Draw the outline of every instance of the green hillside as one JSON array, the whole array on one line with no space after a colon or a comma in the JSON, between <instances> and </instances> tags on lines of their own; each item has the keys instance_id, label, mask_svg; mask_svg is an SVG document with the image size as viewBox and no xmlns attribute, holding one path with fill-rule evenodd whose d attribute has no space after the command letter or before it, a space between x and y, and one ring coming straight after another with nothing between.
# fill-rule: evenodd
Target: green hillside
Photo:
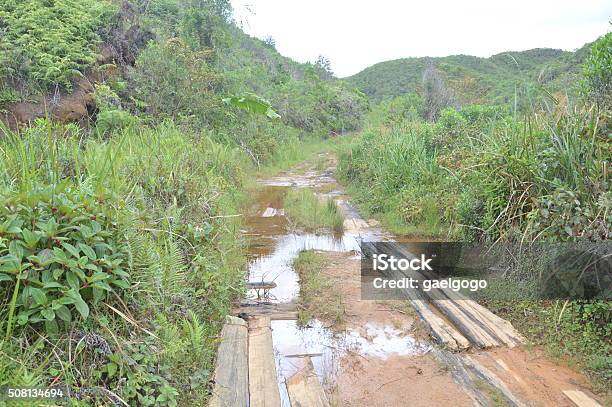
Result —
<instances>
[{"instance_id":1,"label":"green hillside","mask_svg":"<svg viewBox=\"0 0 612 407\"><path fill-rule=\"evenodd\" d=\"M569 52L545 48L534 49L520 52L505 52L486 58L463 55L433 58L406 58L378 63L346 79L359 88L375 102L407 93L421 91L423 72L430 63L443 74L447 86L453 90L457 99L463 103L488 103L503 104L513 100L516 85L523 90L541 85L551 91L572 90L579 67L587 55L590 43L575 52Z\"/></svg>"}]
</instances>

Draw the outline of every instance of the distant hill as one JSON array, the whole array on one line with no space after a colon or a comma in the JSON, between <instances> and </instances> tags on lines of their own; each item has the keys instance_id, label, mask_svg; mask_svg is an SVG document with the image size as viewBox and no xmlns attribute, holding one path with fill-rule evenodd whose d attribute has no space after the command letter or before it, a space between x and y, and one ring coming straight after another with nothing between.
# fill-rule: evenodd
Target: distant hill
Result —
<instances>
[{"instance_id":1,"label":"distant hill","mask_svg":"<svg viewBox=\"0 0 612 407\"><path fill-rule=\"evenodd\" d=\"M575 76L580 70L580 66L588 54L591 44L587 44L575 52L569 52L555 49L541 48L518 52L505 52L486 58L464 55L456 55L444 57L436 57L406 58L378 63L346 79L366 94L374 102L379 102L386 98L420 90L423 72L426 66L431 63L441 72L447 85L453 89L459 101L465 103L507 103L513 101L516 84L522 89L543 85L548 91L557 92L566 89L572 93L575 82Z\"/></svg>"}]
</instances>

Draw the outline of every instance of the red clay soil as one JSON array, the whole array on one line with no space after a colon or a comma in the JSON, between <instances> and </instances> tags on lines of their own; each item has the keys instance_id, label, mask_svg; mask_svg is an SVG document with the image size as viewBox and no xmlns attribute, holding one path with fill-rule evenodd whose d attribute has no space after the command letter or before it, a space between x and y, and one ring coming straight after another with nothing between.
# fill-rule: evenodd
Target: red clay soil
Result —
<instances>
[{"instance_id":1,"label":"red clay soil","mask_svg":"<svg viewBox=\"0 0 612 407\"><path fill-rule=\"evenodd\" d=\"M429 354L414 356L391 356L385 359L373 356L366 356L350 351L341 358L336 381L336 385L329 397L332 405L358 407L441 406L469 406L473 405L469 398L453 380L449 372ZM360 299L360 261L349 253L335 253L325 252L327 266L323 272L331 279L337 281L336 287L341 296L346 311L343 326L330 327L336 331L346 329L360 330L366 323L375 323L379 325L389 325L401 330L414 337L425 339L416 316L407 308L398 303L378 303L374 301L364 301Z\"/></svg>"}]
</instances>

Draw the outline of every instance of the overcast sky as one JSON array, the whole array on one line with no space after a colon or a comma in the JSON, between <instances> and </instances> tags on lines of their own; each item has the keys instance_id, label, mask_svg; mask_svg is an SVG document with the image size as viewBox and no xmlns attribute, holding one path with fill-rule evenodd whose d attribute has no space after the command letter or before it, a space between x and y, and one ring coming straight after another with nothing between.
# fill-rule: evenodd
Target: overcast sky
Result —
<instances>
[{"instance_id":1,"label":"overcast sky","mask_svg":"<svg viewBox=\"0 0 612 407\"><path fill-rule=\"evenodd\" d=\"M377 62L412 56L443 56L455 54L466 54L486 57L504 51L546 47L573 50L593 40L609 31L612 17L612 0L422 0L418 1L396 0L231 0L237 21L248 34L261 38L273 36L278 52L301 62L314 61L320 53L330 59L335 73L340 77L349 76Z\"/></svg>"}]
</instances>

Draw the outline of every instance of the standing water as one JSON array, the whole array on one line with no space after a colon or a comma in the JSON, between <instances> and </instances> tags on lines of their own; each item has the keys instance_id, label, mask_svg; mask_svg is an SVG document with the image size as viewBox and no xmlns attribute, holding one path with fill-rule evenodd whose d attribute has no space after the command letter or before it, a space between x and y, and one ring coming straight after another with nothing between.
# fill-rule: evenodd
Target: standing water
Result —
<instances>
[{"instance_id":1,"label":"standing water","mask_svg":"<svg viewBox=\"0 0 612 407\"><path fill-rule=\"evenodd\" d=\"M299 294L299 278L292 264L301 251L310 250L360 253L359 243L361 239L382 239L381 231L371 230L366 233L345 233L338 237L330 233L323 234L303 233L289 230L288 224L282 205L283 197L290 187L316 187L322 182L327 183L334 182L330 175L317 178L314 174L296 180L288 177L266 182L255 201L254 212L248 217L246 235L249 239L249 263L248 274L249 282L273 282L277 285L269 291L265 301L282 304L295 302ZM359 331L350 329L336 334L315 319L310 321L304 326L299 326L296 320L275 320L271 322L273 343L278 375L278 383L283 407L290 407L286 384L286 380L306 366L305 354L311 357L313 368L324 388L329 392L333 389L341 357L348 352L356 352L361 355L385 359L389 355L415 355L429 351L429 345L420 344L399 330L389 326L379 326L370 322ZM257 298L257 293L251 289L247 297L252 300Z\"/></svg>"}]
</instances>

